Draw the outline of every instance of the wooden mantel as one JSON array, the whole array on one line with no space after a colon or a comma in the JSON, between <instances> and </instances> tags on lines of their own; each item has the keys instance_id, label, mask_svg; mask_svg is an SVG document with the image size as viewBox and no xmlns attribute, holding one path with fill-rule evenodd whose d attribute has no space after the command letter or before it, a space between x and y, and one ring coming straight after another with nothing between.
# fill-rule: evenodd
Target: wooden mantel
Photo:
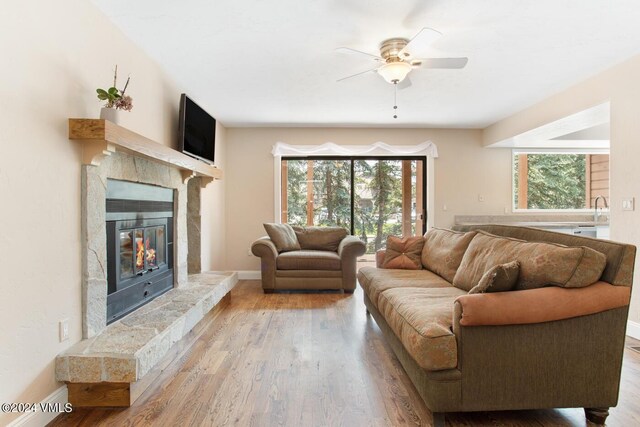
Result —
<instances>
[{"instance_id":1,"label":"wooden mantel","mask_svg":"<svg viewBox=\"0 0 640 427\"><path fill-rule=\"evenodd\" d=\"M83 164L98 166L104 157L108 156L117 151L121 151L179 168L184 184L192 177L202 177L202 183L203 187L215 179L222 179L223 173L220 169L188 156L160 143L154 141L109 121L101 119L87 119L69 118L69 139L82 142L82 158Z\"/></svg>"}]
</instances>

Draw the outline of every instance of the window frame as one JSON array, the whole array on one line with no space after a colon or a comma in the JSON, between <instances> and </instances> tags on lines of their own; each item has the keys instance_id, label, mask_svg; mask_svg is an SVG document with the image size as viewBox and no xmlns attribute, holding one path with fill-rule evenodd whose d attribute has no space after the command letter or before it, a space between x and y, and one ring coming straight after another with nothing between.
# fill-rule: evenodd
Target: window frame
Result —
<instances>
[{"instance_id":1,"label":"window frame","mask_svg":"<svg viewBox=\"0 0 640 427\"><path fill-rule=\"evenodd\" d=\"M274 157L274 166L276 173L274 178L275 192L275 210L274 215L277 223L281 223L282 201L282 177L280 172L282 161L295 160L293 161L318 160L346 160L351 162L351 183L350 181L351 193L350 232L353 236L355 229L354 207L355 198L354 161L359 160L396 160L400 161L407 160L423 161L422 185L423 189L422 206L423 217L422 224L422 235L432 226L432 220L429 212L430 202L433 192L432 188L433 182L433 157L421 155L414 155L406 156L389 154L391 155L366 155L362 156L354 155L344 155L346 156L335 155L293 156L286 155Z\"/></svg>"},{"instance_id":2,"label":"window frame","mask_svg":"<svg viewBox=\"0 0 640 427\"><path fill-rule=\"evenodd\" d=\"M514 163L514 156L521 154L547 154L551 155L572 154L582 154L587 155L592 154L605 154L610 155L610 149L595 149L591 148L587 149L552 149L530 148L512 148L510 159L511 181L510 198L511 212L515 214L538 213L565 213L569 214L574 213L592 213L593 209L589 208L575 209L522 209L516 207L515 198L516 181ZM609 212L608 208L603 208L603 212Z\"/></svg>"}]
</instances>

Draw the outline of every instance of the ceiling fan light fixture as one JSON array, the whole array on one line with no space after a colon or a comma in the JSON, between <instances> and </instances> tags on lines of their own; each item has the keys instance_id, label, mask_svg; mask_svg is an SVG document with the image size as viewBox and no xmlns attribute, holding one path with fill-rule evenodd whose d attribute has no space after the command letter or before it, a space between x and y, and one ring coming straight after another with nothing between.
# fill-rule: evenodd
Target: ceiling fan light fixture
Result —
<instances>
[{"instance_id":1,"label":"ceiling fan light fixture","mask_svg":"<svg viewBox=\"0 0 640 427\"><path fill-rule=\"evenodd\" d=\"M412 67L409 63L400 61L386 63L377 69L377 71L388 83L395 84L402 82L408 74L412 69Z\"/></svg>"}]
</instances>

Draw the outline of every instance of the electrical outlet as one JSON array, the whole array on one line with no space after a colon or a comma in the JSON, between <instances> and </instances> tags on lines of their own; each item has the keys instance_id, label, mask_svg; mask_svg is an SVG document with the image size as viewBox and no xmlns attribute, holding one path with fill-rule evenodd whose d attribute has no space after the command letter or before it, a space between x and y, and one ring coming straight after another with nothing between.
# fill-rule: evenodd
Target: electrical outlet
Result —
<instances>
[{"instance_id":1,"label":"electrical outlet","mask_svg":"<svg viewBox=\"0 0 640 427\"><path fill-rule=\"evenodd\" d=\"M444 210L442 211L447 211L447 206L448 205L444 204L442 209Z\"/></svg>"},{"instance_id":2,"label":"electrical outlet","mask_svg":"<svg viewBox=\"0 0 640 427\"><path fill-rule=\"evenodd\" d=\"M478 201L480 202L484 202L485 200L485 199L484 195L479 194L478 197Z\"/></svg>"},{"instance_id":3,"label":"electrical outlet","mask_svg":"<svg viewBox=\"0 0 640 427\"><path fill-rule=\"evenodd\" d=\"M634 198L631 198L627 199L623 199L622 202L622 210L625 211L633 211L634 209Z\"/></svg>"},{"instance_id":4,"label":"electrical outlet","mask_svg":"<svg viewBox=\"0 0 640 427\"><path fill-rule=\"evenodd\" d=\"M64 319L59 322L59 342L63 342L69 339L69 319Z\"/></svg>"}]
</instances>

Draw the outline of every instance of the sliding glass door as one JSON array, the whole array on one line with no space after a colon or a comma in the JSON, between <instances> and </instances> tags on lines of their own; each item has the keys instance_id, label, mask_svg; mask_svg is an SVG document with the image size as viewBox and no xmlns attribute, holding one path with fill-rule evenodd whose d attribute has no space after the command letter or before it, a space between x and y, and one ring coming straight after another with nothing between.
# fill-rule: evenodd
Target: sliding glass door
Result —
<instances>
[{"instance_id":1,"label":"sliding glass door","mask_svg":"<svg viewBox=\"0 0 640 427\"><path fill-rule=\"evenodd\" d=\"M333 225L344 227L367 243L367 254L385 246L387 235L411 236L424 234L425 192L425 158L324 158L315 158L286 158L282 160L281 179L281 221L294 225L323 226Z\"/></svg>"}]
</instances>

